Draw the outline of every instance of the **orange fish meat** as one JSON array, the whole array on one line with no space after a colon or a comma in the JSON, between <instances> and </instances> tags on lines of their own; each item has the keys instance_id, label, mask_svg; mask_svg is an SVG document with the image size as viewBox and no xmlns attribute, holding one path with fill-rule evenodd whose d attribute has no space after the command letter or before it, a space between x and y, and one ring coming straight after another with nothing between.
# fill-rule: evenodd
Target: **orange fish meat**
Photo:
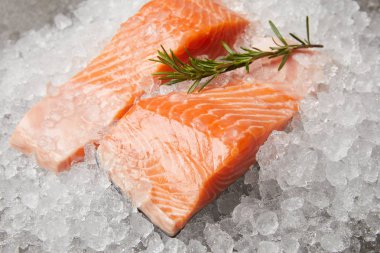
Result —
<instances>
[{"instance_id":1,"label":"orange fish meat","mask_svg":"<svg viewBox=\"0 0 380 253\"><path fill-rule=\"evenodd\" d=\"M154 82L151 73L168 69L164 66L148 60L155 57L158 49L162 46L173 49L174 53L183 60L188 58L185 49L195 56L207 54L211 57L216 57L222 53L221 40L232 44L248 23L246 20L219 4L211 0L154 0L143 6L139 12L125 22L109 44L105 48L87 67L59 88L55 94L49 94L39 102L24 116L11 137L10 142L12 146L27 154L34 154L40 166L57 171L68 169L73 162L82 160L84 156L84 146L89 143L96 143L103 129L122 117L133 104L137 100L145 93L151 90Z\"/></svg>"},{"instance_id":2,"label":"orange fish meat","mask_svg":"<svg viewBox=\"0 0 380 253\"><path fill-rule=\"evenodd\" d=\"M101 141L98 151L100 163L108 171L113 182L126 194L131 198L132 202L158 226L169 235L175 235L196 212L213 200L225 189L242 175L255 161L255 154L273 130L282 130L298 109L299 100L283 91L274 89L269 85L245 84L212 89L197 94L175 93L139 101L110 131Z\"/></svg>"}]
</instances>

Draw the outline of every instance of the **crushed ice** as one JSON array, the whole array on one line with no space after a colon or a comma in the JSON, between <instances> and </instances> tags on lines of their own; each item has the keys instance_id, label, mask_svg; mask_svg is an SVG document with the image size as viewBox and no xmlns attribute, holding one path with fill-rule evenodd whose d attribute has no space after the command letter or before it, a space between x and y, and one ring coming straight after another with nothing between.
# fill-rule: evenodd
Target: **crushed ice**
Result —
<instances>
[{"instance_id":1,"label":"crushed ice","mask_svg":"<svg viewBox=\"0 0 380 253\"><path fill-rule=\"evenodd\" d=\"M300 115L295 118L286 132L274 132L258 154L259 167L253 167L244 178L233 185L219 198L199 213L176 238L169 238L159 231L124 198L110 183L106 175L97 168L92 147L86 148L86 163L76 165L71 171L58 175L39 169L32 160L8 147L7 140L15 125L31 105L46 93L46 83L53 87L62 83L84 66L97 53L116 30L121 22L134 13L144 1L130 1L114 0L108 1L95 0L82 2L71 16L57 15L54 20L54 26L26 33L13 45L7 46L0 54L1 103L0 108L0 252L93 252L97 251L116 252L233 252L356 252L368 250L379 251L380 215L380 92L380 15L373 11L369 15L359 11L359 5L352 0L336 1L321 0L299 1L284 1L278 0L260 1L238 0L228 1L230 7L249 16L254 21L262 24L255 29L258 34L269 34L266 23L269 19L274 20L281 30L304 34L301 25L306 15L310 16L314 40L325 43L324 53L331 57L331 62L323 66L326 76L325 81L313 76L308 81L314 85L314 90L302 102ZM378 10L380 5L375 1L368 1L370 10Z\"/></svg>"}]
</instances>

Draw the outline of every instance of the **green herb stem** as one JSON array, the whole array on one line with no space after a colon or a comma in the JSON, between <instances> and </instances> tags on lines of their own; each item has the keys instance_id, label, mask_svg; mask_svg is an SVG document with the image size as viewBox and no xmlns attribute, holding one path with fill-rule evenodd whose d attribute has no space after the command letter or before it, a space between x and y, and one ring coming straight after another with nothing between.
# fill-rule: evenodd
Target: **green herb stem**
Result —
<instances>
[{"instance_id":1,"label":"green herb stem","mask_svg":"<svg viewBox=\"0 0 380 253\"><path fill-rule=\"evenodd\" d=\"M290 56L296 51L301 49L324 48L322 44L311 44L310 39L309 17L306 17L306 27L307 39L302 40L301 38L293 33L288 34L299 43L297 44L289 44L281 34L273 22L269 21L270 26L279 42L272 38L276 46L272 47L267 51L261 50L255 47L247 48L241 47L242 52L236 52L229 47L226 43L222 42L222 46L229 54L220 60L206 59L199 59L192 56L188 53L189 59L187 63L183 62L176 56L172 50L167 51L161 46L162 50L158 51L158 57L150 60L156 62L169 66L173 71L157 72L152 74L158 76L160 80L165 81L164 85L171 85L186 81L194 81L188 90L189 94L196 90L201 91L213 80L221 74L240 68L245 68L249 73L249 65L258 59L267 58L271 59L275 58L282 57L281 63L278 68L279 72L283 68Z\"/></svg>"}]
</instances>

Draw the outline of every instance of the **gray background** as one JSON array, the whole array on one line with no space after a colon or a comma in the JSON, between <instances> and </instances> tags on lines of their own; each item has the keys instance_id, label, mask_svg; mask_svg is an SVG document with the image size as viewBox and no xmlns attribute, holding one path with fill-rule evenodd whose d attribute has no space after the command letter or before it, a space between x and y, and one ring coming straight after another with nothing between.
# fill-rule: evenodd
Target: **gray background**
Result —
<instances>
[{"instance_id":1,"label":"gray background","mask_svg":"<svg viewBox=\"0 0 380 253\"><path fill-rule=\"evenodd\" d=\"M56 15L60 13L67 14L79 3L84 0L0 0L0 46L4 44L6 40L14 41L18 39L21 33L33 29L37 29L48 23L52 23Z\"/></svg>"}]
</instances>

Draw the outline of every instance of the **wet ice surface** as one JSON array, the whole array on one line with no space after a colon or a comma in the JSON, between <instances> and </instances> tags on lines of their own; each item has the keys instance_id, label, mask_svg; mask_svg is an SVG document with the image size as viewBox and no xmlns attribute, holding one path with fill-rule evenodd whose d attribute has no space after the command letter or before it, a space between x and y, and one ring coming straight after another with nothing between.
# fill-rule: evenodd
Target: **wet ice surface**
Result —
<instances>
[{"instance_id":1,"label":"wet ice surface","mask_svg":"<svg viewBox=\"0 0 380 253\"><path fill-rule=\"evenodd\" d=\"M81 4L73 15L58 15L54 20L54 26L27 33L15 44L4 49L0 54L0 81L1 85L0 106L0 252L14 252L18 249L28 252L92 252L185 252L233 252L358 252L370 248L376 252L380 250L376 240L380 225L380 59L379 55L380 33L380 16L371 11L371 19L360 11L357 2L320 0L300 1L229 1L229 7L247 14L253 21L261 23L256 32L262 35L271 34L265 22L270 18L283 30L304 34L303 23L305 15L310 15L313 39L326 45L324 52L332 60L323 66L326 78L311 77L315 89L302 102L300 115L295 118L286 132L274 132L257 156L260 169L253 168L219 198L200 212L175 239L170 239L150 224L110 183L106 175L96 166L93 147L87 147L86 162L75 166L71 171L58 175L39 169L31 159L9 148L6 140L17 123L32 104L45 94L46 84L59 85L85 65L114 33L121 22L134 13L144 1L110 1L92 0ZM245 43L252 43L247 37Z\"/></svg>"}]
</instances>

